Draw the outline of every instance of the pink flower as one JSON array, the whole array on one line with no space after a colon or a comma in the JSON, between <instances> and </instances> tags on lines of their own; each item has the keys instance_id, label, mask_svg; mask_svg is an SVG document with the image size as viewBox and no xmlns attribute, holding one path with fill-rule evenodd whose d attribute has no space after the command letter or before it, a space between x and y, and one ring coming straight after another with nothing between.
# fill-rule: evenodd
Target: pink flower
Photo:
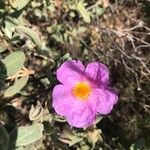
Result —
<instances>
[{"instance_id":1,"label":"pink flower","mask_svg":"<svg viewBox=\"0 0 150 150\"><path fill-rule=\"evenodd\" d=\"M105 65L98 62L93 62L88 64L86 68L84 66L81 61L70 60L72 61L67 61L62 64L58 69L57 72L57 79L59 80L61 84L56 85L53 90L52 96L53 98L53 102L52 104L57 114L62 115L60 116L65 116L67 120L70 125L75 127L82 128L92 125L96 118L97 113L98 114L108 114L112 110L113 106L117 101L118 97L115 91L114 91L108 86L109 82L109 72L106 66Z\"/></svg>"}]
</instances>

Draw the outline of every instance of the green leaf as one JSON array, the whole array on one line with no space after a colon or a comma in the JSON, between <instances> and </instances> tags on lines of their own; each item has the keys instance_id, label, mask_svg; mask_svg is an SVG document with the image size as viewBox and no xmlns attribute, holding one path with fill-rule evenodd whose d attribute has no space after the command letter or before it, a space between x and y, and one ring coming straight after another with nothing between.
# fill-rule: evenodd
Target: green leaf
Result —
<instances>
[{"instance_id":1,"label":"green leaf","mask_svg":"<svg viewBox=\"0 0 150 150\"><path fill-rule=\"evenodd\" d=\"M29 126L19 127L13 130L10 135L11 143L11 144L15 143L16 147L23 146L25 146L34 142L40 139L40 137L41 139L43 134L42 133L44 129L43 126L43 124L37 123L39 124L34 124ZM14 139L14 135L16 135L17 133L17 139Z\"/></svg>"},{"instance_id":2,"label":"green leaf","mask_svg":"<svg viewBox=\"0 0 150 150\"><path fill-rule=\"evenodd\" d=\"M4 59L2 61L4 64L6 68L7 72L7 76L10 76L15 74L22 68L25 61L25 54L21 51L16 51L12 53Z\"/></svg>"},{"instance_id":3,"label":"green leaf","mask_svg":"<svg viewBox=\"0 0 150 150\"><path fill-rule=\"evenodd\" d=\"M31 0L16 0L12 3L12 7L18 10L20 10L24 8L30 1Z\"/></svg>"},{"instance_id":4,"label":"green leaf","mask_svg":"<svg viewBox=\"0 0 150 150\"><path fill-rule=\"evenodd\" d=\"M4 97L9 97L14 95L20 91L26 84L28 80L29 76L24 76L19 79L16 79L13 85L8 88L4 93Z\"/></svg>"},{"instance_id":5,"label":"green leaf","mask_svg":"<svg viewBox=\"0 0 150 150\"><path fill-rule=\"evenodd\" d=\"M79 32L77 33L83 33L88 29L86 27L80 26L77 31Z\"/></svg>"},{"instance_id":6,"label":"green leaf","mask_svg":"<svg viewBox=\"0 0 150 150\"><path fill-rule=\"evenodd\" d=\"M98 7L95 11L97 15L102 15L105 11L105 9L104 8L100 8Z\"/></svg>"},{"instance_id":7,"label":"green leaf","mask_svg":"<svg viewBox=\"0 0 150 150\"><path fill-rule=\"evenodd\" d=\"M9 138L9 136L6 130L3 126L0 126L0 149L3 150L7 150L8 146Z\"/></svg>"},{"instance_id":8,"label":"green leaf","mask_svg":"<svg viewBox=\"0 0 150 150\"><path fill-rule=\"evenodd\" d=\"M30 37L34 44L38 46L42 45L41 44L41 41L38 34L36 32L29 28L24 26L19 26L15 28L16 30L17 31L25 34Z\"/></svg>"},{"instance_id":9,"label":"green leaf","mask_svg":"<svg viewBox=\"0 0 150 150\"><path fill-rule=\"evenodd\" d=\"M81 1L80 0L78 4L77 5L77 9L76 7L77 10L83 18L85 22L90 23L91 19L90 18L90 14L84 6L84 3Z\"/></svg>"},{"instance_id":10,"label":"green leaf","mask_svg":"<svg viewBox=\"0 0 150 150\"><path fill-rule=\"evenodd\" d=\"M19 23L19 21L15 18L10 17L6 17L4 22L5 24L5 25L2 29L5 35L10 39L12 39L14 35L13 36L14 29Z\"/></svg>"},{"instance_id":11,"label":"green leaf","mask_svg":"<svg viewBox=\"0 0 150 150\"><path fill-rule=\"evenodd\" d=\"M75 144L80 142L84 140L82 139L85 137L78 136L72 133L71 131L65 130L65 132L61 135L60 136L59 140L63 142L64 143L69 144L69 146L71 146L75 145Z\"/></svg>"}]
</instances>

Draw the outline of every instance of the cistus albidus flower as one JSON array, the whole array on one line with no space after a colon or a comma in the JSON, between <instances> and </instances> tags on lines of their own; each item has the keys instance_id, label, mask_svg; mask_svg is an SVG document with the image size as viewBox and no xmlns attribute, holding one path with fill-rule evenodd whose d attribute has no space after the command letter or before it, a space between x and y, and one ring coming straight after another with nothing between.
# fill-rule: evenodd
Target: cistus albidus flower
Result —
<instances>
[{"instance_id":1,"label":"cistus albidus flower","mask_svg":"<svg viewBox=\"0 0 150 150\"><path fill-rule=\"evenodd\" d=\"M61 84L56 85L53 90L52 95L53 100L52 105L54 108L57 114L66 117L67 121L70 125L74 127L81 128L87 127L93 124L95 120L97 115L104 115L110 113L115 103L117 102L118 98L116 92L109 87L109 72L107 68L104 64L97 62L95 62L89 63L85 68L81 61L71 60L72 61L67 61L62 64L57 70L56 74L58 79Z\"/></svg>"}]
</instances>

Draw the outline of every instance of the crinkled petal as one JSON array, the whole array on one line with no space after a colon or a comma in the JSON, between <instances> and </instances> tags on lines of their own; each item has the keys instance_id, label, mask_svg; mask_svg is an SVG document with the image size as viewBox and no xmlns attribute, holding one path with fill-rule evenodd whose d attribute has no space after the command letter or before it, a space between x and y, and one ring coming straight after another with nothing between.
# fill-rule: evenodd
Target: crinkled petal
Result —
<instances>
[{"instance_id":1,"label":"crinkled petal","mask_svg":"<svg viewBox=\"0 0 150 150\"><path fill-rule=\"evenodd\" d=\"M52 105L58 115L65 116L67 119L68 123L72 126L79 128L82 128L90 126L95 120L96 117L97 105L98 102L97 95L93 92L87 101L84 101L76 99L71 93L70 88L61 84L54 87L52 95L53 99Z\"/></svg>"},{"instance_id":2,"label":"crinkled petal","mask_svg":"<svg viewBox=\"0 0 150 150\"><path fill-rule=\"evenodd\" d=\"M111 89L98 89L99 97L99 104L97 108L97 112L99 112L101 114L106 114L110 113L113 108L114 104L116 104L116 103L118 99L117 93Z\"/></svg>"},{"instance_id":3,"label":"crinkled petal","mask_svg":"<svg viewBox=\"0 0 150 150\"><path fill-rule=\"evenodd\" d=\"M105 85L108 84L109 80L109 72L106 66L105 65L98 62L91 62L93 63L89 63L86 68L85 72L86 76L90 79L88 80L92 80L95 81L98 85L105 84Z\"/></svg>"},{"instance_id":4,"label":"crinkled petal","mask_svg":"<svg viewBox=\"0 0 150 150\"><path fill-rule=\"evenodd\" d=\"M91 94L88 98L86 102L89 109L91 109L92 112L95 113L97 112L97 107L99 103L99 98L98 91L96 90L92 90Z\"/></svg>"},{"instance_id":5,"label":"crinkled petal","mask_svg":"<svg viewBox=\"0 0 150 150\"><path fill-rule=\"evenodd\" d=\"M68 123L72 126L75 127L80 128L84 128L89 126L92 125L96 118L96 113L93 113L89 107L85 105L81 110L79 109L80 110L76 110L76 112L74 112L69 116L67 118Z\"/></svg>"},{"instance_id":6,"label":"crinkled petal","mask_svg":"<svg viewBox=\"0 0 150 150\"><path fill-rule=\"evenodd\" d=\"M77 60L79 61L72 60L71 61L67 61L65 62L58 68L57 73L57 78L61 83L66 85L70 85L74 84L74 82L80 81L82 77L84 70L85 69L81 61Z\"/></svg>"},{"instance_id":7,"label":"crinkled petal","mask_svg":"<svg viewBox=\"0 0 150 150\"><path fill-rule=\"evenodd\" d=\"M95 90L91 92L91 94L86 101L82 101L81 99L82 107L75 109L73 109L75 110L71 112L73 113L67 117L68 123L73 126L75 127L82 128L87 127L94 123L96 117L98 102L99 102L98 97L97 91Z\"/></svg>"},{"instance_id":8,"label":"crinkled petal","mask_svg":"<svg viewBox=\"0 0 150 150\"><path fill-rule=\"evenodd\" d=\"M67 116L71 114L75 111L79 110L83 108L83 104L82 102L75 99L71 93L70 87L69 89L68 87L61 84L60 84L56 86L55 86L53 90L52 95L53 100L52 105L58 115L65 116Z\"/></svg>"}]
</instances>

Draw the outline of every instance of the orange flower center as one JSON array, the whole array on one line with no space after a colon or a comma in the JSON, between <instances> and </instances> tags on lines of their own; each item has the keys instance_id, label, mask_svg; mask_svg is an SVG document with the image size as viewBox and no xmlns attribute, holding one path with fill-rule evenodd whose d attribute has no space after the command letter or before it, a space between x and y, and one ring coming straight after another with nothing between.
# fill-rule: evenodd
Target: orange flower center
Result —
<instances>
[{"instance_id":1,"label":"orange flower center","mask_svg":"<svg viewBox=\"0 0 150 150\"><path fill-rule=\"evenodd\" d=\"M81 100L87 100L87 99L91 92L91 88L88 82L79 82L73 87L72 92L74 96Z\"/></svg>"}]
</instances>

